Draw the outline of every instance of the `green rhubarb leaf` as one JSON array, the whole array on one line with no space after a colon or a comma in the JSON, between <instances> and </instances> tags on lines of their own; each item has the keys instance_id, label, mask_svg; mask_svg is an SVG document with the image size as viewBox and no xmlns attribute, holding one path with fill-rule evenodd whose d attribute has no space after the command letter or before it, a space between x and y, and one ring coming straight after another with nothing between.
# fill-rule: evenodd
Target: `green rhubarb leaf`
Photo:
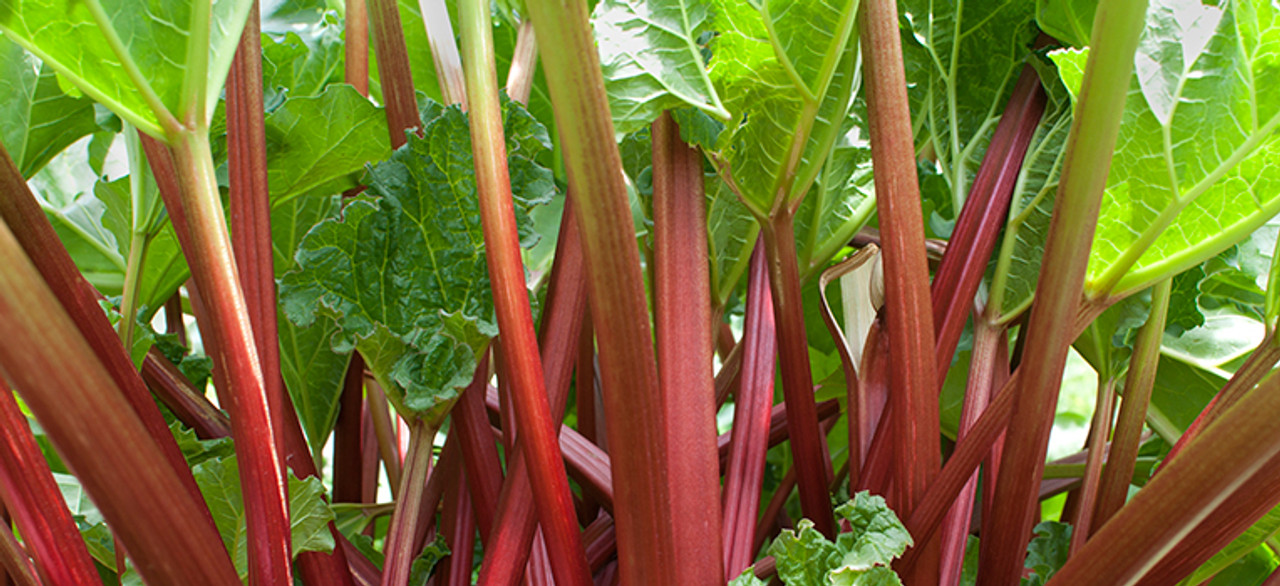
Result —
<instances>
[{"instance_id":1,"label":"green rhubarb leaf","mask_svg":"<svg viewBox=\"0 0 1280 586\"><path fill-rule=\"evenodd\" d=\"M1035 535L1028 545L1025 567L1033 572L1029 578L1023 578L1021 582L1022 586L1040 586L1048 582L1052 576L1067 560L1072 528L1069 524L1047 521L1037 525L1034 530Z\"/></svg>"},{"instance_id":2,"label":"green rhubarb leaf","mask_svg":"<svg viewBox=\"0 0 1280 586\"><path fill-rule=\"evenodd\" d=\"M196 466L212 459L220 459L235 456L233 440L229 437L225 437L206 440L199 439L194 430L176 420L169 424L171 433L189 466Z\"/></svg>"},{"instance_id":3,"label":"green rhubarb leaf","mask_svg":"<svg viewBox=\"0 0 1280 586\"><path fill-rule=\"evenodd\" d=\"M889 566L893 560L902 555L913 542L902 523L881 497L862 491L836 510L837 515L852 526L850 532L840 534L835 544L829 541L806 519L801 520L795 531L785 529L768 551L775 559L779 578L788 586L863 586L900 585L901 581Z\"/></svg>"},{"instance_id":4,"label":"green rhubarb leaf","mask_svg":"<svg viewBox=\"0 0 1280 586\"><path fill-rule=\"evenodd\" d=\"M149 320L189 277L189 271L172 226L168 219L157 187L136 134L130 126L124 137L131 175L113 181L99 180L95 185L94 194L106 207L102 222L114 235L118 251L123 258L128 259L134 246L141 247L141 262L134 275L124 274L123 279L136 278L136 297L128 302L143 321Z\"/></svg>"},{"instance_id":5,"label":"green rhubarb leaf","mask_svg":"<svg viewBox=\"0 0 1280 586\"><path fill-rule=\"evenodd\" d=\"M305 236L296 256L300 268L283 276L280 293L285 314L296 324L307 327L320 315L331 315L340 325L331 342L336 353L359 349L375 374L387 388L389 398L403 414L439 421L473 373L478 353L497 332L492 308L467 121L459 107L449 107L425 124L424 137L411 136L407 145L370 170L368 193L378 198L357 198L343 207L341 220L323 220ZM505 113L509 169L523 245L530 246L537 240L527 217L531 206L547 201L555 191L551 173L531 160L549 146L545 130L520 107L508 102Z\"/></svg>"},{"instance_id":6,"label":"green rhubarb leaf","mask_svg":"<svg viewBox=\"0 0 1280 586\"><path fill-rule=\"evenodd\" d=\"M54 72L37 58L4 36L0 36L0 140L24 177L30 178L54 156L82 137L98 130L91 99L70 97L60 89Z\"/></svg>"},{"instance_id":7,"label":"green rhubarb leaf","mask_svg":"<svg viewBox=\"0 0 1280 586\"><path fill-rule=\"evenodd\" d=\"M1135 59L1135 68L1090 259L1086 288L1089 296L1124 295L1201 263L1244 238L1280 211L1280 120L1280 103L1268 97L1280 90L1280 7L1267 3L1246 2L1207 6L1197 1L1159 0L1152 2ZM1082 60L1081 53L1056 54L1059 63Z\"/></svg>"},{"instance_id":8,"label":"green rhubarb leaf","mask_svg":"<svg viewBox=\"0 0 1280 586\"><path fill-rule=\"evenodd\" d=\"M1045 33L1071 46L1083 47L1089 44L1094 16L1099 0L1036 0L1036 22Z\"/></svg>"},{"instance_id":9,"label":"green rhubarb leaf","mask_svg":"<svg viewBox=\"0 0 1280 586\"><path fill-rule=\"evenodd\" d=\"M592 20L605 78L616 132L620 135L628 134L648 125L665 110L690 105L725 121L730 116L707 75L699 39L706 31L710 6L706 0L603 0L594 8Z\"/></svg>"},{"instance_id":10,"label":"green rhubarb leaf","mask_svg":"<svg viewBox=\"0 0 1280 586\"><path fill-rule=\"evenodd\" d=\"M728 584L728 586L767 586L766 582L756 577L752 569L748 567L743 573L731 580Z\"/></svg>"},{"instance_id":11,"label":"green rhubarb leaf","mask_svg":"<svg viewBox=\"0 0 1280 586\"><path fill-rule=\"evenodd\" d=\"M998 309L999 321L1006 323L1014 319L1030 305L1038 281L1040 261L1043 253L1065 153L1065 146L1073 119L1070 101L1062 82L1041 77L1047 88L1050 101L1028 148L1012 196L1003 238L989 270L990 294L988 305Z\"/></svg>"},{"instance_id":12,"label":"green rhubarb leaf","mask_svg":"<svg viewBox=\"0 0 1280 586\"><path fill-rule=\"evenodd\" d=\"M704 188L707 200L710 271L710 283L714 301L718 307L726 307L732 294L746 271L760 228L755 218L719 176L712 174L704 177Z\"/></svg>"},{"instance_id":13,"label":"green rhubarb leaf","mask_svg":"<svg viewBox=\"0 0 1280 586\"><path fill-rule=\"evenodd\" d=\"M73 147L54 159L31 179L29 184L63 244L85 278L105 295L118 297L123 291L133 218L129 176L112 181L95 180L78 147ZM139 286L138 306L144 319L149 319L188 278L189 271L172 227L163 214L152 216Z\"/></svg>"},{"instance_id":14,"label":"green rhubarb leaf","mask_svg":"<svg viewBox=\"0 0 1280 586\"><path fill-rule=\"evenodd\" d=\"M152 136L163 137L165 128L160 119L171 116L184 121L189 115L202 124L208 122L218 99L252 2L245 0L228 0L197 9L198 4L185 0L147 0L143 2L124 2L120 0L23 0L8 4L0 16L0 30L55 69L80 90Z\"/></svg>"},{"instance_id":15,"label":"green rhubarb leaf","mask_svg":"<svg viewBox=\"0 0 1280 586\"><path fill-rule=\"evenodd\" d=\"M713 55L709 74L732 116L715 149L721 173L732 179L732 186L756 216L768 216L785 203L793 211L820 171L845 119L857 80L855 72L857 40L846 25L857 8L857 1L832 2L840 19L801 22L789 16L822 12L821 0L800 0L784 10L779 2L769 11L771 22L747 0L716 0L711 28L719 33L712 44ZM814 88L802 83L816 55L822 55L821 76L813 79ZM771 34L770 27L783 29L778 38ZM813 96L813 88L826 91Z\"/></svg>"},{"instance_id":16,"label":"green rhubarb leaf","mask_svg":"<svg viewBox=\"0 0 1280 586\"><path fill-rule=\"evenodd\" d=\"M815 529L812 520L802 519L794 530L784 530L769 548L769 553L774 557L779 577L789 586L810 585L816 586L825 584L829 573L840 558L840 552L836 546Z\"/></svg>"},{"instance_id":17,"label":"green rhubarb leaf","mask_svg":"<svg viewBox=\"0 0 1280 586\"><path fill-rule=\"evenodd\" d=\"M1034 6L1027 1L989 0L936 3L929 0L908 0L903 7L903 17L910 25L910 37L902 40L912 114L918 148L930 147L936 166L948 189L951 211L942 215L949 220L958 215L1004 107L1026 60L1037 31L1034 22Z\"/></svg>"},{"instance_id":18,"label":"green rhubarb leaf","mask_svg":"<svg viewBox=\"0 0 1280 586\"><path fill-rule=\"evenodd\" d=\"M308 439L313 454L319 454L336 421L344 377L350 358L350 352L335 353L330 339L339 328L333 317L320 316L310 326L300 327L287 319L283 310L278 315L281 373L303 429ZM272 238L275 275L279 278L298 268L295 254L305 234L318 223L335 217L340 205L339 197L316 194L305 194L274 206L272 210Z\"/></svg>"},{"instance_id":19,"label":"green rhubarb leaf","mask_svg":"<svg viewBox=\"0 0 1280 586\"><path fill-rule=\"evenodd\" d=\"M809 195L802 201L795 218L795 226L802 278L806 280L823 269L828 261L870 220L876 209L870 147L865 119L865 104L857 102L841 129L841 133Z\"/></svg>"},{"instance_id":20,"label":"green rhubarb leaf","mask_svg":"<svg viewBox=\"0 0 1280 586\"><path fill-rule=\"evenodd\" d=\"M332 85L318 95L289 98L266 118L268 153L268 180L274 206L323 185L329 193L337 193L355 186L359 173L366 164L384 158L388 155L386 118L381 109L372 104L348 84Z\"/></svg>"},{"instance_id":21,"label":"green rhubarb leaf","mask_svg":"<svg viewBox=\"0 0 1280 586\"><path fill-rule=\"evenodd\" d=\"M319 96L329 85L344 83L344 50L341 24L333 12L324 12L321 21L303 30L306 37L292 31L280 35L262 34L264 98L269 112L287 97Z\"/></svg>"},{"instance_id":22,"label":"green rhubarb leaf","mask_svg":"<svg viewBox=\"0 0 1280 586\"><path fill-rule=\"evenodd\" d=\"M1209 369L1192 363L1175 354L1165 351L1161 355L1153 388L1148 418L1149 426L1168 440L1175 440L1187 429L1208 403L1226 383L1229 373Z\"/></svg>"},{"instance_id":23,"label":"green rhubarb leaf","mask_svg":"<svg viewBox=\"0 0 1280 586\"><path fill-rule=\"evenodd\" d=\"M435 567L440 561L451 554L448 544L443 534L437 533L435 539L426 545L420 554L413 560L410 570L409 585L414 586L425 586Z\"/></svg>"},{"instance_id":24,"label":"green rhubarb leaf","mask_svg":"<svg viewBox=\"0 0 1280 586\"><path fill-rule=\"evenodd\" d=\"M854 499L836 508L836 515L849 523L852 531L839 534L837 545L844 554L840 565L855 568L866 568L876 565L886 565L901 555L913 544L913 540L897 516L887 505L883 498L863 491L856 494Z\"/></svg>"},{"instance_id":25,"label":"green rhubarb leaf","mask_svg":"<svg viewBox=\"0 0 1280 586\"><path fill-rule=\"evenodd\" d=\"M221 537L242 580L248 575L247 557L248 534L236 456L207 460L195 466L192 471L199 489L204 497ZM317 477L301 479L289 473L288 484L292 555L310 551L331 552L335 544L327 525L335 517L324 499L324 483Z\"/></svg>"}]
</instances>

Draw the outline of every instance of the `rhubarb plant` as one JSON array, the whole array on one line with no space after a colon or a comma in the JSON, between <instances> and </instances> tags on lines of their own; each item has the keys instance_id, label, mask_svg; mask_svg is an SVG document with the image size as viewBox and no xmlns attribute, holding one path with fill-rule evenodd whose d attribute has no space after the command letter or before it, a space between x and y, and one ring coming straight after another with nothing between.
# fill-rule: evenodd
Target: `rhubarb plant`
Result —
<instances>
[{"instance_id":1,"label":"rhubarb plant","mask_svg":"<svg viewBox=\"0 0 1280 586\"><path fill-rule=\"evenodd\" d=\"M12 583L268 584L582 584L1077 584L1261 584L1275 576L1280 478L1278 242L1277 6L1263 0L1056 0L940 3L911 0L437 0L77 2L17 0L0 13L0 390L12 398L0 444L0 568ZM1063 419L1075 419L1079 437L1063 440ZM878 253L858 279L840 275Z\"/></svg>"}]
</instances>

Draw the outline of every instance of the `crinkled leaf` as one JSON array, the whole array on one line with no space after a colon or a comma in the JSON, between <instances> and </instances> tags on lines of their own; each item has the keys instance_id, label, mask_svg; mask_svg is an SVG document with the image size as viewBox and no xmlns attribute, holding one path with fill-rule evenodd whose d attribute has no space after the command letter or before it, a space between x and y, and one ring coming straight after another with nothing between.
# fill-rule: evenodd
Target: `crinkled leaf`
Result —
<instances>
[{"instance_id":1,"label":"crinkled leaf","mask_svg":"<svg viewBox=\"0 0 1280 586\"><path fill-rule=\"evenodd\" d=\"M97 130L92 101L86 98L73 98L64 93L59 87L53 70L5 36L0 36L0 140L24 177L30 178L54 156L80 138Z\"/></svg>"},{"instance_id":2,"label":"crinkled leaf","mask_svg":"<svg viewBox=\"0 0 1280 586\"><path fill-rule=\"evenodd\" d=\"M857 84L855 69L857 43L852 34L840 36L843 20L806 22L807 30L788 29L789 44L783 46L790 63L804 55L822 54L834 63L824 93L809 99L776 51L762 13L745 0L715 0L712 28L719 33L713 42L710 75L733 118L716 145L723 172L731 176L740 196L757 215L766 215L783 203L794 205L805 194L824 163L846 117L853 89ZM791 10L807 12L822 0L804 0L795 2ZM841 15L856 9L856 1L839 2ZM792 157L793 145L800 156Z\"/></svg>"},{"instance_id":3,"label":"crinkled leaf","mask_svg":"<svg viewBox=\"0 0 1280 586\"><path fill-rule=\"evenodd\" d=\"M1045 33L1069 45L1076 47L1083 47L1089 44L1094 16L1099 0L1036 0L1036 22Z\"/></svg>"},{"instance_id":4,"label":"crinkled leaf","mask_svg":"<svg viewBox=\"0 0 1280 586\"><path fill-rule=\"evenodd\" d=\"M388 156L386 118L381 109L372 104L348 84L331 85L318 95L289 98L266 118L268 154L268 180L274 205L322 186L334 194L356 185L358 174L366 164Z\"/></svg>"},{"instance_id":5,"label":"crinkled leaf","mask_svg":"<svg viewBox=\"0 0 1280 586\"><path fill-rule=\"evenodd\" d=\"M913 122L916 126L916 145L931 145L937 168L948 188L951 210L942 214L948 220L958 215L1013 86L1030 52L1030 46L1037 33L1034 21L1034 6L1028 1L986 0L937 3L928 0L908 0L903 6L903 17L910 25L910 38L904 38L903 47Z\"/></svg>"},{"instance_id":6,"label":"crinkled leaf","mask_svg":"<svg viewBox=\"0 0 1280 586\"><path fill-rule=\"evenodd\" d=\"M700 109L719 118L729 119L729 114L707 75L701 47L698 41L705 31L710 4L705 0L602 0L594 9L592 19L616 131L620 135L628 134L648 125L665 110L687 105Z\"/></svg>"},{"instance_id":7,"label":"crinkled leaf","mask_svg":"<svg viewBox=\"0 0 1280 586\"><path fill-rule=\"evenodd\" d=\"M194 467L192 472L233 562L242 580L247 577L247 528L236 458L232 457L209 459ZM333 536L328 529L328 523L333 520L333 514L323 499L324 490L322 481L316 477L299 479L290 473L288 483L292 554L295 558L299 553L310 551L329 552L334 548Z\"/></svg>"},{"instance_id":8,"label":"crinkled leaf","mask_svg":"<svg viewBox=\"0 0 1280 586\"><path fill-rule=\"evenodd\" d=\"M425 586L438 562L451 554L445 537L438 533L433 541L425 546L422 552L412 561L408 585L413 586Z\"/></svg>"},{"instance_id":9,"label":"crinkled leaf","mask_svg":"<svg viewBox=\"0 0 1280 586\"><path fill-rule=\"evenodd\" d=\"M779 576L788 586L865 586L902 584L888 565L914 543L902 523L881 497L862 491L836 510L837 515L852 526L850 532L840 534L834 544L813 528L813 523L806 519L800 521L796 531L784 530L771 546L769 552L775 559Z\"/></svg>"},{"instance_id":10,"label":"crinkled leaf","mask_svg":"<svg viewBox=\"0 0 1280 586\"><path fill-rule=\"evenodd\" d=\"M784 530L769 548L769 552L775 559L778 575L786 584L795 586L804 585L818 586L826 583L828 573L836 566L841 554L837 547L814 528L812 521L803 518L797 525L796 530Z\"/></svg>"},{"instance_id":11,"label":"crinkled leaf","mask_svg":"<svg viewBox=\"0 0 1280 586\"><path fill-rule=\"evenodd\" d=\"M297 326L281 312L278 316L281 373L313 453L319 453L336 421L343 380L350 358L350 353L335 353L330 339L339 328L332 317L322 316L307 327ZM340 204L337 196L306 194L274 206L272 212L272 231L274 266L277 279L297 267L294 256L306 232L320 222L334 217Z\"/></svg>"},{"instance_id":12,"label":"crinkled leaf","mask_svg":"<svg viewBox=\"0 0 1280 586\"><path fill-rule=\"evenodd\" d=\"M1280 90L1280 8L1270 3L1242 2L1211 6L1177 0L1153 1L1135 58L1135 68L1090 259L1086 292L1092 295L1128 293L1200 263L1247 236L1280 210L1280 139L1274 131L1280 124L1280 103L1268 97ZM1053 57L1060 63L1082 60L1080 53L1063 53Z\"/></svg>"},{"instance_id":13,"label":"crinkled leaf","mask_svg":"<svg viewBox=\"0 0 1280 586\"><path fill-rule=\"evenodd\" d=\"M743 573L731 580L728 584L730 586L766 586L766 582L756 577L752 569L748 567Z\"/></svg>"},{"instance_id":14,"label":"crinkled leaf","mask_svg":"<svg viewBox=\"0 0 1280 586\"><path fill-rule=\"evenodd\" d=\"M159 114L144 97L145 92L155 94L160 109L183 120L188 115L184 108L192 105L200 110L189 113L204 124L209 120L230 67L251 3L246 0L227 0L213 3L206 20L197 18L191 1L155 0L128 2L120 0L24 0L9 4L0 16L0 30L45 61L84 92L145 132L158 137L163 136ZM200 86L205 86L204 103L190 103L187 93ZM118 37L124 54L115 53L104 32ZM98 8L105 19L106 32L100 27L92 9ZM197 70L192 68L193 51L205 53L194 61L205 66ZM139 85L130 77L128 66L140 73ZM193 34L196 26L209 27L206 35ZM208 40L200 46L191 46L202 36Z\"/></svg>"},{"instance_id":15,"label":"crinkled leaf","mask_svg":"<svg viewBox=\"0 0 1280 586\"><path fill-rule=\"evenodd\" d=\"M1022 579L1022 586L1039 586L1045 584L1052 576L1067 560L1072 527L1067 524L1051 521L1046 521L1037 525L1034 530L1035 535L1028 545L1025 567L1033 572L1032 577Z\"/></svg>"},{"instance_id":16,"label":"crinkled leaf","mask_svg":"<svg viewBox=\"0 0 1280 586\"><path fill-rule=\"evenodd\" d=\"M194 430L175 420L169 426L171 432L187 463L193 467L211 459L220 459L235 456L234 443L230 437L225 437L206 440L199 439Z\"/></svg>"},{"instance_id":17,"label":"crinkled leaf","mask_svg":"<svg viewBox=\"0 0 1280 586\"><path fill-rule=\"evenodd\" d=\"M321 314L335 317L340 328L333 337L333 349L339 353L358 348L375 374L388 386L389 397L402 413L435 420L442 416L472 375L478 351L496 333L475 185L469 131L464 113L452 106L426 124L424 138L410 137L408 144L369 172L369 193L378 199L358 198L345 206L340 220L323 220L305 236L296 256L300 268L283 276L280 295L285 313L297 325L308 326ZM505 116L509 167L523 245L531 245L536 239L528 221L528 208L551 197L555 189L550 172L528 158L548 147L545 132L521 107L508 103Z\"/></svg>"},{"instance_id":18,"label":"crinkled leaf","mask_svg":"<svg viewBox=\"0 0 1280 586\"><path fill-rule=\"evenodd\" d=\"M902 581L894 571L885 566L876 566L865 570L859 570L847 567L834 571L827 582L833 586L902 586Z\"/></svg>"},{"instance_id":19,"label":"crinkled leaf","mask_svg":"<svg viewBox=\"0 0 1280 586\"><path fill-rule=\"evenodd\" d=\"M852 531L838 535L837 546L844 553L839 565L856 569L863 569L878 565L887 565L902 554L913 544L913 540L897 516L888 506L882 497L863 491L856 494L854 499L836 508L836 515L850 524Z\"/></svg>"}]
</instances>

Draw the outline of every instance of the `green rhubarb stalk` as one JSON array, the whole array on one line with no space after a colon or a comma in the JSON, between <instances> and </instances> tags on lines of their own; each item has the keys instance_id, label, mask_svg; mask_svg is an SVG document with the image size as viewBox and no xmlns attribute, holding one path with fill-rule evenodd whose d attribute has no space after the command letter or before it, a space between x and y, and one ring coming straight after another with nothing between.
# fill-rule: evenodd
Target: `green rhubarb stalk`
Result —
<instances>
[{"instance_id":1,"label":"green rhubarb stalk","mask_svg":"<svg viewBox=\"0 0 1280 586\"><path fill-rule=\"evenodd\" d=\"M1133 67L1133 57L1143 25L1147 0L1119 0L1099 5L1092 30L1094 46L1088 60L1074 122L1067 143L1062 174L1046 244L1035 304L1029 316L1027 342L1021 361L1020 386L1009 425L994 502L999 519L992 523L993 534L984 536L980 560L979 584L1010 584L1020 579L1025 547L1038 506L1038 488L1062 374L1080 304L1088 258ZM1101 580L1071 583L1108 583Z\"/></svg>"},{"instance_id":2,"label":"green rhubarb stalk","mask_svg":"<svg viewBox=\"0 0 1280 586\"><path fill-rule=\"evenodd\" d=\"M663 411L658 392L657 374L644 283L619 152L616 142L599 59L584 0L530 0L527 4L537 37L563 147L566 168L582 238L593 327L599 342L600 370L616 486L614 510L618 536L620 578L625 584L674 584L674 524L685 520L671 518L666 480L652 473L651 465L667 456L666 439L661 433Z\"/></svg>"},{"instance_id":3,"label":"green rhubarb stalk","mask_svg":"<svg viewBox=\"0 0 1280 586\"><path fill-rule=\"evenodd\" d=\"M1090 532L1095 533L1125 504L1136 463L1146 414L1154 384L1171 292L1171 280L1167 279L1153 287L1150 317L1138 332L1124 385L1120 411L1111 440L1106 466L1102 474Z\"/></svg>"},{"instance_id":4,"label":"green rhubarb stalk","mask_svg":"<svg viewBox=\"0 0 1280 586\"><path fill-rule=\"evenodd\" d=\"M427 524L418 521L424 516L425 492L433 454L433 441L436 431L423 419L415 418L410 427L409 449L406 454L404 471L396 498L396 505L387 534L385 549L386 554L381 585L386 586L405 586L409 583L411 564L418 554L427 529Z\"/></svg>"},{"instance_id":5,"label":"green rhubarb stalk","mask_svg":"<svg viewBox=\"0 0 1280 586\"><path fill-rule=\"evenodd\" d=\"M525 280L524 267L512 198L494 57L490 6L486 0L467 0L460 4L463 45L466 58L466 93L470 100L470 128L489 276L508 376L507 381L519 432L518 446L524 454L556 582L567 585L586 585L591 583L568 481L558 445L556 422L552 419Z\"/></svg>"},{"instance_id":6,"label":"green rhubarb stalk","mask_svg":"<svg viewBox=\"0 0 1280 586\"><path fill-rule=\"evenodd\" d=\"M212 523L195 522L174 523L175 519L195 520L208 516L169 465L116 384L76 328L4 223L0 225L0 302L0 365L9 381L22 392L23 399L124 545L142 578L149 583L223 586L240 582L220 538ZM121 482L122 474L128 474L128 482Z\"/></svg>"}]
</instances>

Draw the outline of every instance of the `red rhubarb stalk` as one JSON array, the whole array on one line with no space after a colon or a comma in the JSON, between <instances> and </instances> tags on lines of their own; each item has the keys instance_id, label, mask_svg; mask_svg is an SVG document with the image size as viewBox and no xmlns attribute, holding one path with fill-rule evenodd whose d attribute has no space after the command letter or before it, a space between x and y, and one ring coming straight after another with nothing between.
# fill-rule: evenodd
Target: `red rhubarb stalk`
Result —
<instances>
[{"instance_id":1,"label":"red rhubarb stalk","mask_svg":"<svg viewBox=\"0 0 1280 586\"><path fill-rule=\"evenodd\" d=\"M682 521L676 524L675 558L667 562L682 568L682 584L717 584L724 581L720 507L720 484L716 443L716 407L712 366L714 346L707 265L708 243L705 197L703 193L703 159L700 152L680 139L680 130L668 112L652 124L652 165L655 259L655 316L660 389L664 406L668 453L662 461L669 483L671 514Z\"/></svg>"},{"instance_id":2,"label":"red rhubarb stalk","mask_svg":"<svg viewBox=\"0 0 1280 586\"><path fill-rule=\"evenodd\" d=\"M915 155L900 39L897 5L891 0L865 0L859 21L864 59L864 77L870 125L870 135L882 242L888 341L893 357L889 365L890 399L895 450L893 491L889 500L899 514L907 518L940 467L937 389L933 318L919 193L915 169ZM928 540L916 538L917 547L924 547ZM929 580L925 575L916 575L919 584Z\"/></svg>"},{"instance_id":3,"label":"red rhubarb stalk","mask_svg":"<svg viewBox=\"0 0 1280 586\"><path fill-rule=\"evenodd\" d=\"M568 483L558 448L557 427L552 418L529 302L511 192L494 59L490 6L488 2L469 0L460 4L464 52L468 65L465 77L470 103L470 129L489 274L497 319L509 374L508 380L520 437L519 446L528 463L528 473L538 507L538 518L547 543L556 582L565 585L585 585L591 582Z\"/></svg>"},{"instance_id":4,"label":"red rhubarb stalk","mask_svg":"<svg viewBox=\"0 0 1280 586\"><path fill-rule=\"evenodd\" d=\"M98 574L47 463L11 390L0 379L0 494L43 581L49 584L93 584L99 580ZM13 533L6 524L0 531L11 537Z\"/></svg>"},{"instance_id":5,"label":"red rhubarb stalk","mask_svg":"<svg viewBox=\"0 0 1280 586\"><path fill-rule=\"evenodd\" d=\"M368 0L371 33L374 43L380 82L386 109L391 146L397 149L408 142L404 132L421 126L406 45L404 39L397 0Z\"/></svg>"},{"instance_id":6,"label":"red rhubarb stalk","mask_svg":"<svg viewBox=\"0 0 1280 586\"><path fill-rule=\"evenodd\" d=\"M526 3L539 40L542 60L561 137L566 169L583 243L593 324L599 344L600 370L615 479L615 520L617 524L621 580L628 584L679 584L678 569L674 567L675 523L684 521L670 515L667 480L651 472L651 465L667 456L667 439L661 434L663 411L659 393L647 302L632 217L595 42L590 27L586 3L581 0L534 0Z\"/></svg>"},{"instance_id":7,"label":"red rhubarb stalk","mask_svg":"<svg viewBox=\"0 0 1280 586\"><path fill-rule=\"evenodd\" d=\"M742 343L743 351L741 382L736 394L731 446L724 491L724 513L725 575L735 577L751 564L755 553L755 530L763 479L770 414L773 398L775 343L772 302L767 285L767 274L762 246L757 242L748 272L747 301Z\"/></svg>"},{"instance_id":8,"label":"red rhubarb stalk","mask_svg":"<svg viewBox=\"0 0 1280 586\"><path fill-rule=\"evenodd\" d=\"M238 583L237 574L213 525L203 522L174 524L173 520L205 518L204 507L188 492L110 376L4 224L0 225L0 299L0 368L22 397L70 468L75 470L85 489L130 554L142 578L150 583L221 586ZM128 473L129 482L121 482L121 475Z\"/></svg>"}]
</instances>

